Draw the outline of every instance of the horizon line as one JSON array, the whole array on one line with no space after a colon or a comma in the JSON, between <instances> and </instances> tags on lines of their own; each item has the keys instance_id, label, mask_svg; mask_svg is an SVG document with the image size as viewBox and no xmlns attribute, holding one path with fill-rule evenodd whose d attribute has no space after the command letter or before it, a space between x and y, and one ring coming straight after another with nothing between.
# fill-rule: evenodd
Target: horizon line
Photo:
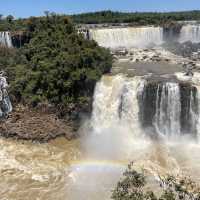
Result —
<instances>
[{"instance_id":1,"label":"horizon line","mask_svg":"<svg viewBox=\"0 0 200 200\"><path fill-rule=\"evenodd\" d=\"M70 13L54 12L56 11L45 10L43 11L43 15L32 15L25 17L15 17L15 16L11 14L5 15L2 14L3 18L5 18L10 15L12 15L16 20L19 19L26 19L32 17L44 17L45 15L45 11L48 11L50 13L54 13L58 15L63 15L70 16L77 15L92 14L104 12L108 12L111 11L109 12L123 13L132 14L130 13L134 14L138 13L139 14L147 13L151 14L155 13L160 14L174 13L191 12L200 12L200 9L188 10L179 10L163 11L134 11L120 10L122 11L118 10L113 10L109 9L107 10L101 10L91 11Z\"/></svg>"}]
</instances>

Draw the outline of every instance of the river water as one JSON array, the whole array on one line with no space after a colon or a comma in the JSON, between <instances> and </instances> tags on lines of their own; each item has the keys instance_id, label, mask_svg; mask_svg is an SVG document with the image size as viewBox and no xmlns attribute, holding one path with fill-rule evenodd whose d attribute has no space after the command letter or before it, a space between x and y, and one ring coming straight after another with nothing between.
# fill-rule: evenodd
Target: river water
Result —
<instances>
[{"instance_id":1,"label":"river water","mask_svg":"<svg viewBox=\"0 0 200 200\"><path fill-rule=\"evenodd\" d=\"M149 181L148 187L153 189L158 188L158 176L163 176L170 173L176 176L189 176L200 184L200 150L199 139L190 134L185 134L180 133L180 127L174 126L175 120L182 127L182 121L174 115L180 112L180 106L173 106L175 102L174 98L180 102L179 89L178 83L166 83L153 87L146 85L146 81L141 77L127 77L123 75L116 75L114 76L104 76L97 85L94 95L93 112L90 121L85 121L79 132L80 138L69 141L63 138L59 138L55 140L45 144L18 141L0 138L0 200L109 200L113 189L125 170L128 163L133 160L135 169L144 169L149 178L153 178L154 181ZM148 111L143 110L138 102L138 94L146 93L150 93L156 88L159 90L154 97L156 101L154 122L148 117L144 118L152 127L147 130L141 127L141 119L138 114L142 110L143 115L152 115L152 109L149 110L148 101L141 101ZM198 134L198 123L199 112L192 112L193 95L186 95L187 101L190 101L189 106L184 112L188 112L188 120L196 118L197 126L194 124L190 124L191 130L195 130L195 134ZM151 128L159 126L159 135L155 134L156 129ZM166 106L166 109L161 109L162 104ZM164 123L163 119L167 120L168 124ZM197 98L194 102L198 103ZM164 131L161 127L165 127Z\"/></svg>"},{"instance_id":2,"label":"river water","mask_svg":"<svg viewBox=\"0 0 200 200\"><path fill-rule=\"evenodd\" d=\"M66 178L68 173L68 167L70 162L76 159L79 155L78 142L76 141L69 142L64 139L59 139L52 142L48 144L35 144L27 142L21 142L4 139L0 139L0 157L1 161L0 168L0 192L1 200L56 200L54 199L62 200L67 199L66 192Z\"/></svg>"},{"instance_id":3,"label":"river water","mask_svg":"<svg viewBox=\"0 0 200 200\"><path fill-rule=\"evenodd\" d=\"M128 159L123 160L116 156L115 159L110 155L101 158L95 159L95 153L91 158L87 157L81 153L82 144L80 140L67 141L66 139L61 138L47 144L34 144L27 142L21 142L4 139L0 139L0 156L1 160L0 167L0 192L1 200L76 200L109 199L111 193L111 189L113 188L125 169ZM138 140L132 148L132 153L128 152L130 160L134 160L136 166L146 168L151 174L156 176L157 172L162 173L172 172L176 174L184 173L193 176L198 182L200 177L199 171L200 163L200 149L199 145L185 143L169 144L150 142ZM110 144L115 148L120 138L116 139ZM97 139L101 142L102 138L99 136Z\"/></svg>"}]
</instances>

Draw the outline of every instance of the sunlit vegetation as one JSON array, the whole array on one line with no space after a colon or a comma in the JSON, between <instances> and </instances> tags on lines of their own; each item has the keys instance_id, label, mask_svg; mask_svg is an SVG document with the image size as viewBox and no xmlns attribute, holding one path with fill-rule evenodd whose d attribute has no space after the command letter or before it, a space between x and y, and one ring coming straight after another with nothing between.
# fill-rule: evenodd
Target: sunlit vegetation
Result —
<instances>
[{"instance_id":1,"label":"sunlit vegetation","mask_svg":"<svg viewBox=\"0 0 200 200\"><path fill-rule=\"evenodd\" d=\"M187 200L198 200L200 197L200 190L199 186L189 179L184 177L185 178L178 178L169 175L165 177L160 177L160 191L158 196L158 192L153 191L149 191L146 186L147 184L146 178L143 172L137 172L137 171L133 169L133 167L132 163L127 167L129 168L125 171L124 176L118 183L112 194L112 199L115 200Z\"/></svg>"},{"instance_id":2,"label":"sunlit vegetation","mask_svg":"<svg viewBox=\"0 0 200 200\"><path fill-rule=\"evenodd\" d=\"M100 11L102 12L85 13L77 15L73 15L72 18L75 23L86 24L90 24L111 23L131 23L134 25L151 25L149 24L156 25L161 25L167 21L174 21L195 20L200 20L200 11L195 11L175 12L162 13L156 12L143 12L145 13L137 12L122 12L104 11Z\"/></svg>"},{"instance_id":3,"label":"sunlit vegetation","mask_svg":"<svg viewBox=\"0 0 200 200\"><path fill-rule=\"evenodd\" d=\"M77 33L70 19L66 16L61 16L47 13L46 17L36 18L29 18L26 22L26 29L30 37L30 42L18 49L9 49L2 47L0 50L0 65L1 69L6 69L11 86L10 90L13 97L16 101L24 102L33 105L40 103L46 102L59 107L72 109L86 105L91 99L96 81L99 80L103 73L109 72L112 65L112 57L109 50L99 47L96 42L87 40L81 35Z\"/></svg>"},{"instance_id":4,"label":"sunlit vegetation","mask_svg":"<svg viewBox=\"0 0 200 200\"><path fill-rule=\"evenodd\" d=\"M114 25L121 23L129 23L133 25L160 25L164 24L169 21L177 21L200 20L200 11L196 10L192 11L174 12L167 12L163 13L155 12L115 12L107 10L108 11L103 11L86 13L71 15L70 17L75 24L92 24L109 23L116 24ZM30 25L30 21L36 21L34 22L40 21L40 20L45 17L31 17L27 19L16 19L11 15L6 16L0 15L0 31L5 31L10 30L14 31L19 30L25 30L33 28L34 27L28 26ZM55 16L57 14L46 11L45 10L45 15L49 15L50 14ZM31 25L33 26L37 24L36 23Z\"/></svg>"}]
</instances>

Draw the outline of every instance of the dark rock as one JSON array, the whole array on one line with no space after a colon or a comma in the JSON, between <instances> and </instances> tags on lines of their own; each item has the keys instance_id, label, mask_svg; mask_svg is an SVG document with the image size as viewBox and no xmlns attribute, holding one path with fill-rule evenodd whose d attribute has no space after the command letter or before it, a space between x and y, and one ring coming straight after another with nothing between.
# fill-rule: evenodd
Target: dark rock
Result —
<instances>
[{"instance_id":1,"label":"dark rock","mask_svg":"<svg viewBox=\"0 0 200 200\"><path fill-rule=\"evenodd\" d=\"M195 55L194 53L197 53L199 51L200 47L200 43L193 43L190 41L183 43L175 42L167 43L163 44L163 47L169 51L177 55L184 56L182 57L187 57L191 59L198 59L198 54Z\"/></svg>"},{"instance_id":2,"label":"dark rock","mask_svg":"<svg viewBox=\"0 0 200 200\"><path fill-rule=\"evenodd\" d=\"M144 57L143 55L143 59L147 59L149 57L145 55Z\"/></svg>"},{"instance_id":3,"label":"dark rock","mask_svg":"<svg viewBox=\"0 0 200 200\"><path fill-rule=\"evenodd\" d=\"M167 42L171 42L178 41L179 35L180 37L180 33L182 26L182 25L176 22L172 21L167 21L169 22L165 22L162 26L163 26L163 36L165 41Z\"/></svg>"},{"instance_id":4,"label":"dark rock","mask_svg":"<svg viewBox=\"0 0 200 200\"><path fill-rule=\"evenodd\" d=\"M25 43L29 43L30 39L30 35L27 33L22 31L18 31L16 32L12 32L11 35L12 43L14 47L19 48L23 46L24 46Z\"/></svg>"}]
</instances>

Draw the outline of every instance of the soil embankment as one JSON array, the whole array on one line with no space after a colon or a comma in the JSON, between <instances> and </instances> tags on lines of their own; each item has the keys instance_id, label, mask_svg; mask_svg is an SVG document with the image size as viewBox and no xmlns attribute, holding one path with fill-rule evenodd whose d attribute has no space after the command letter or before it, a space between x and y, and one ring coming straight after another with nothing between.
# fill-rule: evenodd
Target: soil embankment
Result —
<instances>
[{"instance_id":1,"label":"soil embankment","mask_svg":"<svg viewBox=\"0 0 200 200\"><path fill-rule=\"evenodd\" d=\"M53 113L49 113L45 111L41 110L31 110L25 107L21 106L17 106L7 119L0 122L0 135L7 138L12 138L25 140L29 140L41 142L46 142L52 139L54 139L60 136L64 136L68 139L72 139L75 135L74 127L68 122L66 120L60 119Z\"/></svg>"}]
</instances>

